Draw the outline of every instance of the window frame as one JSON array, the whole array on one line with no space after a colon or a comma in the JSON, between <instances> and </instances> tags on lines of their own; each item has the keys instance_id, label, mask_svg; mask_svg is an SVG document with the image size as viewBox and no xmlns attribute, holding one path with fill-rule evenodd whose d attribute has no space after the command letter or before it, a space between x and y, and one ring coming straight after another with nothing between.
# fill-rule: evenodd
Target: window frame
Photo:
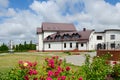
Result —
<instances>
[{"instance_id":1,"label":"window frame","mask_svg":"<svg viewBox=\"0 0 120 80\"><path fill-rule=\"evenodd\" d=\"M102 40L103 38L104 37L99 35L97 36L96 37L97 40Z\"/></svg>"}]
</instances>

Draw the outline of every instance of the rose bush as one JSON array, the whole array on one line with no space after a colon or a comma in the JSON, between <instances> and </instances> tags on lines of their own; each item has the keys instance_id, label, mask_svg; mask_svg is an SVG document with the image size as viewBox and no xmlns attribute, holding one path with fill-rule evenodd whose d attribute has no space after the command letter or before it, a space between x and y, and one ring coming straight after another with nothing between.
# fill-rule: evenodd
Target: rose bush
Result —
<instances>
[{"instance_id":1,"label":"rose bush","mask_svg":"<svg viewBox=\"0 0 120 80\"><path fill-rule=\"evenodd\" d=\"M108 79L108 77L114 76L114 78L115 80L119 80L120 78L120 64L116 63L118 62L113 62L114 65L112 66L109 64L108 59L111 56L108 54L105 55L100 57L98 56L93 58L92 62L90 62L90 57L91 56L87 55L86 56L85 64L81 66L77 67L77 69L74 68L76 67L75 65L72 69L72 66L68 64L67 64L65 60L59 59L59 57L58 56L54 56L49 58L45 58L45 62L40 66L38 66L37 62L21 61L18 62L19 66L11 70L8 75L7 78L3 79L6 80L110 80L110 78Z\"/></svg>"}]
</instances>

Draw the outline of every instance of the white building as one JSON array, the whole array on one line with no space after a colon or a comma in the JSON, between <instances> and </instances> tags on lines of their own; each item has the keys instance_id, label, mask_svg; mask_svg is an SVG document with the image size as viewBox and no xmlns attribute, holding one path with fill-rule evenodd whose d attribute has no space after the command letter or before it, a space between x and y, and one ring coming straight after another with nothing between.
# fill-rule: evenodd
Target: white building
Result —
<instances>
[{"instance_id":1,"label":"white building","mask_svg":"<svg viewBox=\"0 0 120 80\"><path fill-rule=\"evenodd\" d=\"M37 28L38 41L37 50L40 51L86 51L100 49L108 49L117 48L115 47L120 45L119 43L120 41L120 30L114 29L104 30L106 31L100 32L96 32L93 30L87 30L85 27L82 31L78 31L76 30L74 25L73 24L65 23L42 23L42 24L41 28Z\"/></svg>"}]
</instances>

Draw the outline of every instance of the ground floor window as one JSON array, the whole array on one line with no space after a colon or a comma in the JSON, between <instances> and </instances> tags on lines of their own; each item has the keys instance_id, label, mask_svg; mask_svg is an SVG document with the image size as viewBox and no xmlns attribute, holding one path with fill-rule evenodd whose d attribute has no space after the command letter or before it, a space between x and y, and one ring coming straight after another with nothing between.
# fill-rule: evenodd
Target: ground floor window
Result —
<instances>
[{"instance_id":1,"label":"ground floor window","mask_svg":"<svg viewBox=\"0 0 120 80\"><path fill-rule=\"evenodd\" d=\"M72 43L70 43L70 48L72 48Z\"/></svg>"},{"instance_id":2,"label":"ground floor window","mask_svg":"<svg viewBox=\"0 0 120 80\"><path fill-rule=\"evenodd\" d=\"M78 48L78 43L76 43L76 48Z\"/></svg>"},{"instance_id":3,"label":"ground floor window","mask_svg":"<svg viewBox=\"0 0 120 80\"><path fill-rule=\"evenodd\" d=\"M66 43L64 43L64 48L66 48Z\"/></svg>"},{"instance_id":4,"label":"ground floor window","mask_svg":"<svg viewBox=\"0 0 120 80\"><path fill-rule=\"evenodd\" d=\"M81 47L85 46L83 45L85 44L81 43Z\"/></svg>"},{"instance_id":5,"label":"ground floor window","mask_svg":"<svg viewBox=\"0 0 120 80\"><path fill-rule=\"evenodd\" d=\"M48 48L51 48L51 46L52 45L48 44Z\"/></svg>"}]
</instances>

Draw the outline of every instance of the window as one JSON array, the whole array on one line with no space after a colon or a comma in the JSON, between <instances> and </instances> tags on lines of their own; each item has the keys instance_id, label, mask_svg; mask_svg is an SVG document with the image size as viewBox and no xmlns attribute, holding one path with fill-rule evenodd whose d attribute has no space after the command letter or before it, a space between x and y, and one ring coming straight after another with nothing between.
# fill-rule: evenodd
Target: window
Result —
<instances>
[{"instance_id":1,"label":"window","mask_svg":"<svg viewBox=\"0 0 120 80\"><path fill-rule=\"evenodd\" d=\"M111 43L111 48L115 48L115 43Z\"/></svg>"},{"instance_id":2,"label":"window","mask_svg":"<svg viewBox=\"0 0 120 80\"><path fill-rule=\"evenodd\" d=\"M61 36L60 35L56 35L58 36L55 36L56 41L57 40L61 40Z\"/></svg>"},{"instance_id":3,"label":"window","mask_svg":"<svg viewBox=\"0 0 120 80\"><path fill-rule=\"evenodd\" d=\"M110 35L111 40L114 40L115 39L115 35Z\"/></svg>"},{"instance_id":4,"label":"window","mask_svg":"<svg viewBox=\"0 0 120 80\"><path fill-rule=\"evenodd\" d=\"M47 40L50 40L53 39L49 36L48 35Z\"/></svg>"},{"instance_id":5,"label":"window","mask_svg":"<svg viewBox=\"0 0 120 80\"><path fill-rule=\"evenodd\" d=\"M102 40L102 36L97 36L97 40Z\"/></svg>"},{"instance_id":6,"label":"window","mask_svg":"<svg viewBox=\"0 0 120 80\"><path fill-rule=\"evenodd\" d=\"M72 48L72 43L70 43L70 48Z\"/></svg>"},{"instance_id":7,"label":"window","mask_svg":"<svg viewBox=\"0 0 120 80\"><path fill-rule=\"evenodd\" d=\"M78 43L76 43L76 48L78 48Z\"/></svg>"},{"instance_id":8,"label":"window","mask_svg":"<svg viewBox=\"0 0 120 80\"><path fill-rule=\"evenodd\" d=\"M83 45L85 44L81 43L81 47L85 46Z\"/></svg>"},{"instance_id":9,"label":"window","mask_svg":"<svg viewBox=\"0 0 120 80\"><path fill-rule=\"evenodd\" d=\"M48 44L48 48L51 48L51 46L52 45Z\"/></svg>"},{"instance_id":10,"label":"window","mask_svg":"<svg viewBox=\"0 0 120 80\"><path fill-rule=\"evenodd\" d=\"M66 48L66 43L64 43L64 48Z\"/></svg>"}]
</instances>

